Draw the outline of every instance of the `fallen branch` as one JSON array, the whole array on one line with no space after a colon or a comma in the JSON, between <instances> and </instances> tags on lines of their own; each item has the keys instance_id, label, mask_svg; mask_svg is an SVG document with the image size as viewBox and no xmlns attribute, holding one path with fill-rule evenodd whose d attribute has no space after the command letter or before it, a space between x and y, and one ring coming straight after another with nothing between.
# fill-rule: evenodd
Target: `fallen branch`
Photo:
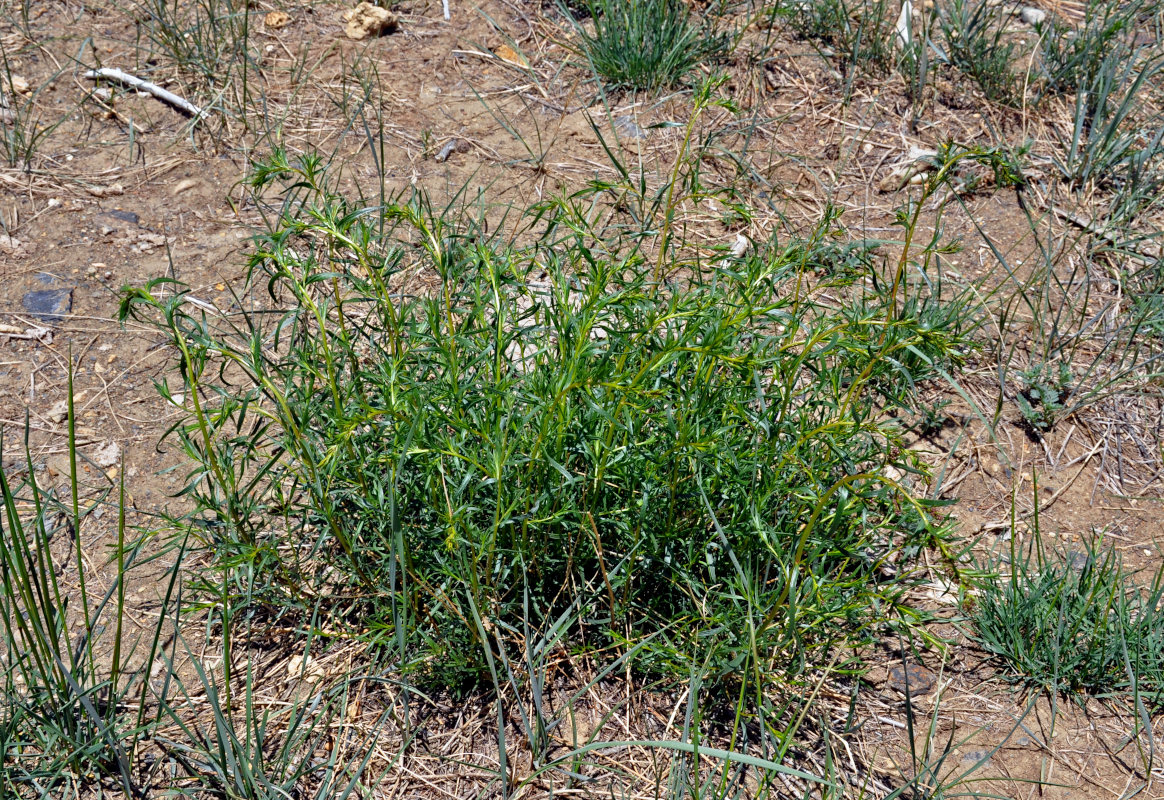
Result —
<instances>
[{"instance_id":1,"label":"fallen branch","mask_svg":"<svg viewBox=\"0 0 1164 800\"><path fill-rule=\"evenodd\" d=\"M102 68L94 70L88 70L83 77L94 80L104 79L117 82L130 87L150 94L175 108L184 112L197 120L203 116L203 109L179 96L157 85L134 76L117 69L109 68Z\"/></svg>"}]
</instances>

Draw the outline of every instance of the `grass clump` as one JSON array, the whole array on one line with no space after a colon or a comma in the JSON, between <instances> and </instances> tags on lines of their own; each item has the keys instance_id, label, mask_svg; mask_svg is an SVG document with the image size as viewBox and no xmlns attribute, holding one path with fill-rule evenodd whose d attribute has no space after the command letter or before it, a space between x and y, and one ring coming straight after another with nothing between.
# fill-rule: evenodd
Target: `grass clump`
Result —
<instances>
[{"instance_id":1,"label":"grass clump","mask_svg":"<svg viewBox=\"0 0 1164 800\"><path fill-rule=\"evenodd\" d=\"M1104 62L1114 53L1120 59L1134 58L1134 49L1128 42L1134 38L1137 25L1145 10L1145 4L1139 1L1115 3L1104 0L1089 0L1081 27L1076 29L1052 15L1035 26L1038 39L1039 66L1043 82L1041 89L1042 94L1065 94L1076 90L1084 91L1094 83L1104 69Z\"/></svg>"},{"instance_id":2,"label":"grass clump","mask_svg":"<svg viewBox=\"0 0 1164 800\"><path fill-rule=\"evenodd\" d=\"M789 27L795 36L824 46L822 53L834 56L843 76L848 77L857 73L877 75L887 73L895 61L893 26L893 11L888 0L805 0L780 5L779 12L787 16Z\"/></svg>"},{"instance_id":3,"label":"grass clump","mask_svg":"<svg viewBox=\"0 0 1164 800\"><path fill-rule=\"evenodd\" d=\"M253 19L249 4L238 0L201 0L191 3L180 3L169 0L137 0L134 10L142 41L153 51L164 55L168 61L190 74L198 76L216 88L221 88L232 72L243 67L250 56L247 45L251 26L257 24L257 18Z\"/></svg>"},{"instance_id":4,"label":"grass clump","mask_svg":"<svg viewBox=\"0 0 1164 800\"><path fill-rule=\"evenodd\" d=\"M196 655L184 631L188 615L199 611L183 607L180 575L190 570L181 534L175 546L151 552L155 530L130 541L124 479L114 491L79 484L85 457L77 450L70 385L68 442L69 474L63 486L51 489L39 483L26 432L23 463L10 459L0 436L0 625L0 796L7 798L87 798L111 792L127 797L149 797L163 788L184 797L286 798L310 784L320 796L348 797L359 778L368 780L366 759L352 763L329 759L331 725L351 698L346 682L271 707L257 700L259 675L244 666L235 671L229 655L232 638L250 639L245 613L232 620L230 605L198 618L205 632ZM131 623L126 587L158 579L157 620L143 628ZM81 553L103 534L95 520L102 506L117 509L108 562L92 567L94 552ZM160 576L156 568L159 556L170 561Z\"/></svg>"},{"instance_id":5,"label":"grass clump","mask_svg":"<svg viewBox=\"0 0 1164 800\"><path fill-rule=\"evenodd\" d=\"M1149 102L1154 84L1164 66L1164 58L1117 48L1105 57L1088 83L1081 83L1076 94L1073 125L1069 139L1063 136L1064 156L1056 162L1064 177L1079 195L1096 188L1106 193L1109 199L1108 217L1104 225L1113 231L1125 229L1156 205L1159 192L1164 186L1164 118Z\"/></svg>"},{"instance_id":6,"label":"grass clump","mask_svg":"<svg viewBox=\"0 0 1164 800\"><path fill-rule=\"evenodd\" d=\"M65 120L68 115L61 115L49 123L44 120L38 100L42 91L60 76L61 70L40 86L34 88L23 85L14 74L6 52L0 52L0 162L11 168L20 168L26 171L31 170L44 143Z\"/></svg>"},{"instance_id":7,"label":"grass clump","mask_svg":"<svg viewBox=\"0 0 1164 800\"><path fill-rule=\"evenodd\" d=\"M1103 540L1085 543L1083 550L1044 554L1036 523L1035 536L1026 549L1011 541L1009 574L985 582L973 617L981 644L1009 668L1009 678L1033 689L1063 696L1104 695L1134 692L1156 704L1164 693L1164 584L1158 571L1147 588L1137 587L1126 572L1117 553L1103 547Z\"/></svg>"},{"instance_id":8,"label":"grass clump","mask_svg":"<svg viewBox=\"0 0 1164 800\"><path fill-rule=\"evenodd\" d=\"M868 285L858 260L842 278L808 281L829 228L807 242L771 243L753 256L709 266L690 263L685 281L661 286L641 248L604 233L577 197L535 207L519 239L489 239L473 221L437 215L421 199L380 208L355 208L330 189L318 159L275 160L256 172L256 191L280 182L288 190L282 212L251 258L250 283L269 297L272 307L231 318L208 316L158 281L127 293L122 312L150 319L167 331L180 356L179 378L191 412L175 431L197 464L185 492L199 503L200 529L252 613L313 614L327 626L358 631L430 682L457 689L484 679L495 641L528 627L539 629L573 608L594 647L653 639L637 658L652 668L681 670L696 651L711 676L729 676L744 662L776 669L803 662L897 613L913 555L942 539L922 503L879 474L884 467L920 471L878 404L903 399L934 363L957 361L964 336L884 297L865 314L846 316L818 295ZM414 295L401 287L418 270L433 282Z\"/></svg>"},{"instance_id":9,"label":"grass clump","mask_svg":"<svg viewBox=\"0 0 1164 800\"><path fill-rule=\"evenodd\" d=\"M977 84L989 101L1005 104L1015 104L1021 100L1022 83L1012 70L1017 54L1016 44L1009 37L1006 29L1010 12L983 0L952 0L937 16L945 42L949 61Z\"/></svg>"},{"instance_id":10,"label":"grass clump","mask_svg":"<svg viewBox=\"0 0 1164 800\"><path fill-rule=\"evenodd\" d=\"M581 50L598 76L611 88L655 90L679 85L694 68L726 52L727 37L716 32L710 22L698 22L692 18L690 7L682 0L586 0L586 10L593 20L593 33L575 22L575 26L581 38Z\"/></svg>"},{"instance_id":11,"label":"grass clump","mask_svg":"<svg viewBox=\"0 0 1164 800\"><path fill-rule=\"evenodd\" d=\"M139 548L126 542L123 483L112 562L116 577L104 594L93 594L82 554L82 527L104 496L82 503L78 493L78 462L70 377L68 451L71 479L64 497L38 483L36 471L25 440L23 480L17 481L15 467L0 468L0 660L0 795L5 797L76 796L100 780L116 784L127 795L140 793L127 756L139 740L148 686L128 665L131 659L141 660L134 641L122 636L126 613L124 576L139 554ZM0 460L9 455L0 436ZM156 649L157 635L144 641Z\"/></svg>"}]
</instances>

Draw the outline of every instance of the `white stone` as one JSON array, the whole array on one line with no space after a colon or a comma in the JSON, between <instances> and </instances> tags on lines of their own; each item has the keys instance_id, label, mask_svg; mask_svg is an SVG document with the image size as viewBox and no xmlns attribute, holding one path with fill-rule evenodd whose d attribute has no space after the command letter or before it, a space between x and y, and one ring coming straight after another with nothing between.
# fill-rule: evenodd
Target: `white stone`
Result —
<instances>
[{"instance_id":1,"label":"white stone","mask_svg":"<svg viewBox=\"0 0 1164 800\"><path fill-rule=\"evenodd\" d=\"M1023 22L1032 26L1040 24L1046 20L1047 13L1040 9L1032 7L1023 7L1020 12L1020 17Z\"/></svg>"}]
</instances>

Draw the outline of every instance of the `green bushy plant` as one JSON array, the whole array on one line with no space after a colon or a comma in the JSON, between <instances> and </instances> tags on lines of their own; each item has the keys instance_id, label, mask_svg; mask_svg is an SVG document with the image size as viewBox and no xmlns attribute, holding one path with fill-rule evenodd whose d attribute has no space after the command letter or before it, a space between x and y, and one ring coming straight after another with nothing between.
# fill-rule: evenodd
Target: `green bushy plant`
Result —
<instances>
[{"instance_id":1,"label":"green bushy plant","mask_svg":"<svg viewBox=\"0 0 1164 800\"><path fill-rule=\"evenodd\" d=\"M1048 431L1066 412L1070 406L1073 389L1073 377L1070 367L1065 362L1060 362L1055 366L1040 363L1018 373L1020 387L1014 398L1025 421L1037 430Z\"/></svg>"},{"instance_id":2,"label":"green bushy plant","mask_svg":"<svg viewBox=\"0 0 1164 800\"><path fill-rule=\"evenodd\" d=\"M1059 165L1065 177L1077 187L1096 180L1111 187L1129 182L1135 172L1144 173L1147 164L1158 160L1160 148L1159 114L1153 113L1142 119L1141 114L1148 87L1164 65L1164 60L1157 58L1140 59L1122 51L1110 54L1103 60L1092 80L1078 86L1071 139L1065 141L1066 155Z\"/></svg>"},{"instance_id":3,"label":"green bushy plant","mask_svg":"<svg viewBox=\"0 0 1164 800\"><path fill-rule=\"evenodd\" d=\"M330 189L320 161L276 159L256 171L255 190L280 182L291 198L250 259L251 286L268 296L272 309L225 320L185 304L182 288L166 297L164 280L127 292L122 311L159 323L181 355L179 377L192 411L174 430L197 465L185 491L213 521L206 540L223 563L237 565L234 592L275 613L318 607L335 624L361 630L430 678L450 687L483 678L497 627L536 626L579 602L596 642L634 641L664 631L655 655L688 651L699 631L719 628L746 594L760 622L749 647L803 657L847 631L864 629L873 596L892 610L903 587L877 571L883 560L942 540L921 503L878 475L883 465L918 470L874 403L929 375L929 365L951 357L958 341L930 311L896 306L889 336L883 316L846 316L817 301L820 291L844 291L864 276L853 261L840 276L808 288L814 241L768 245L754 255L700 268L681 283L657 283L658 266L619 236L605 239L582 204L565 197L530 209L527 229L515 239L488 238L468 220L438 216L420 199L379 208L357 208ZM432 280L420 294L403 294L400 281L420 270ZM724 650L722 675L740 654L738 643Z\"/></svg>"}]
</instances>

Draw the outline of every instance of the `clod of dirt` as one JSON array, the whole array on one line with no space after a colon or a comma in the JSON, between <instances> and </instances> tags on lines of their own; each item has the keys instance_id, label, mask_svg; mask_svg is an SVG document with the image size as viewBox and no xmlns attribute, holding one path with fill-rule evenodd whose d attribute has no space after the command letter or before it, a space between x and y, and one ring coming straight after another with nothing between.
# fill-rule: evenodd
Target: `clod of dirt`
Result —
<instances>
[{"instance_id":1,"label":"clod of dirt","mask_svg":"<svg viewBox=\"0 0 1164 800\"><path fill-rule=\"evenodd\" d=\"M156 248L164 246L168 243L166 237L162 235L149 232L139 232L135 241L132 236L121 242L122 245L128 245L132 250L142 253L147 253Z\"/></svg>"},{"instance_id":2,"label":"clod of dirt","mask_svg":"<svg viewBox=\"0 0 1164 800\"><path fill-rule=\"evenodd\" d=\"M94 452L93 457L94 462L100 469L106 469L115 465L120 460L121 454L119 446L114 442L110 441L105 443Z\"/></svg>"},{"instance_id":3,"label":"clod of dirt","mask_svg":"<svg viewBox=\"0 0 1164 800\"><path fill-rule=\"evenodd\" d=\"M124 186L120 183L115 183L110 185L90 185L85 187L86 191L92 196L99 198L124 195L125 191Z\"/></svg>"},{"instance_id":4,"label":"clod of dirt","mask_svg":"<svg viewBox=\"0 0 1164 800\"><path fill-rule=\"evenodd\" d=\"M902 693L907 693L911 696L918 696L927 694L933 689L936 682L936 675L930 670L920 665L911 663L895 664L889 668L888 677L888 684L890 688Z\"/></svg>"},{"instance_id":5,"label":"clod of dirt","mask_svg":"<svg viewBox=\"0 0 1164 800\"><path fill-rule=\"evenodd\" d=\"M0 253L19 258L25 257L29 255L29 250L25 243L15 237L5 234L0 234Z\"/></svg>"},{"instance_id":6,"label":"clod of dirt","mask_svg":"<svg viewBox=\"0 0 1164 800\"><path fill-rule=\"evenodd\" d=\"M67 398L58 401L51 406L45 415L49 421L58 424L63 422L68 417L68 401ZM79 394L73 400L80 401L81 397Z\"/></svg>"},{"instance_id":7,"label":"clod of dirt","mask_svg":"<svg viewBox=\"0 0 1164 800\"><path fill-rule=\"evenodd\" d=\"M198 181L192 178L187 178L177 183L171 190L171 194L175 196L195 187L198 185Z\"/></svg>"},{"instance_id":8,"label":"clod of dirt","mask_svg":"<svg viewBox=\"0 0 1164 800\"><path fill-rule=\"evenodd\" d=\"M291 15L283 11L271 11L264 17L264 26L269 29L276 30L283 28L293 21Z\"/></svg>"},{"instance_id":9,"label":"clod of dirt","mask_svg":"<svg viewBox=\"0 0 1164 800\"><path fill-rule=\"evenodd\" d=\"M353 9L344 13L343 18L346 22L345 29L345 35L351 39L358 40L377 37L393 31L397 25L397 16L390 11L367 2L362 2Z\"/></svg>"},{"instance_id":10,"label":"clod of dirt","mask_svg":"<svg viewBox=\"0 0 1164 800\"><path fill-rule=\"evenodd\" d=\"M961 759L964 764L971 765L976 765L977 769L983 767L990 763L991 755L991 750L969 750L962 754Z\"/></svg>"},{"instance_id":11,"label":"clod of dirt","mask_svg":"<svg viewBox=\"0 0 1164 800\"><path fill-rule=\"evenodd\" d=\"M72 288L62 289L35 290L26 293L22 299L22 305L28 313L44 321L52 322L60 319L71 312L72 300Z\"/></svg>"},{"instance_id":12,"label":"clod of dirt","mask_svg":"<svg viewBox=\"0 0 1164 800\"><path fill-rule=\"evenodd\" d=\"M18 75L11 75L11 88L14 93L21 95L30 95L32 92L31 87L27 79Z\"/></svg>"},{"instance_id":13,"label":"clod of dirt","mask_svg":"<svg viewBox=\"0 0 1164 800\"><path fill-rule=\"evenodd\" d=\"M1087 552L1076 550L1069 550L1063 554L1064 561L1074 571L1079 572L1083 570L1087 565L1089 557Z\"/></svg>"},{"instance_id":14,"label":"clod of dirt","mask_svg":"<svg viewBox=\"0 0 1164 800\"><path fill-rule=\"evenodd\" d=\"M529 68L529 62L525 57L507 45L503 44L494 49L494 54L502 60L510 64L523 68Z\"/></svg>"}]
</instances>

